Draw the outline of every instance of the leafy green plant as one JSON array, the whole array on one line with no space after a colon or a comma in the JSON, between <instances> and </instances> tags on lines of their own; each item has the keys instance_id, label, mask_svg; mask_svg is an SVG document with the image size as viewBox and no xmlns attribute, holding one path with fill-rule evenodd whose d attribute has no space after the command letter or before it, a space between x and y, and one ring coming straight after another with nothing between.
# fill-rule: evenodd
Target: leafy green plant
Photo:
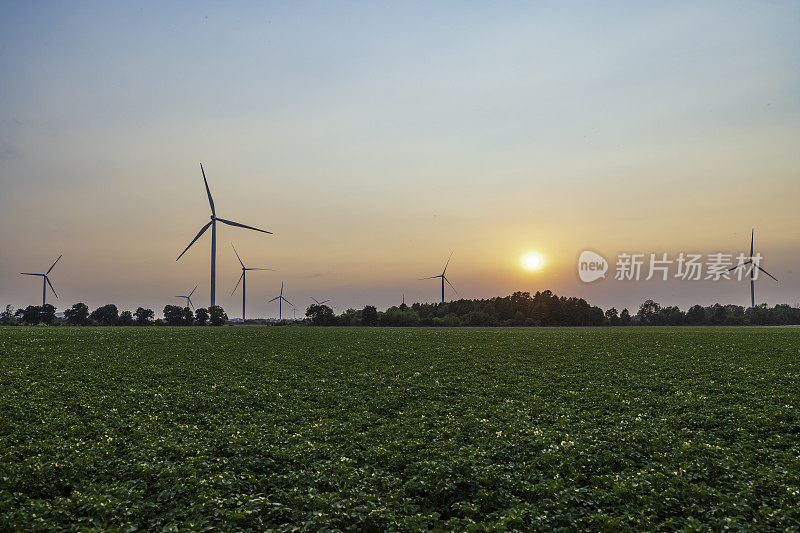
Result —
<instances>
[{"instance_id":1,"label":"leafy green plant","mask_svg":"<svg viewBox=\"0 0 800 533\"><path fill-rule=\"evenodd\" d=\"M800 331L792 328L188 328L1 328L0 338L0 530L425 530L607 530L794 529L800 521L800 391Z\"/></svg>"}]
</instances>

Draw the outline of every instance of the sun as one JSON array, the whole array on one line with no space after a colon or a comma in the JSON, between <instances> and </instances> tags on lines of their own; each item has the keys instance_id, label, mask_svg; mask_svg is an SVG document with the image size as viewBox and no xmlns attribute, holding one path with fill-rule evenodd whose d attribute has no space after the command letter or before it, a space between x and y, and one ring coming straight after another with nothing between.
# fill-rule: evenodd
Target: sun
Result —
<instances>
[{"instance_id":1,"label":"sun","mask_svg":"<svg viewBox=\"0 0 800 533\"><path fill-rule=\"evenodd\" d=\"M542 268L544 261L543 257L539 254L535 252L529 252L522 256L521 263L524 268L529 271L536 271Z\"/></svg>"}]
</instances>

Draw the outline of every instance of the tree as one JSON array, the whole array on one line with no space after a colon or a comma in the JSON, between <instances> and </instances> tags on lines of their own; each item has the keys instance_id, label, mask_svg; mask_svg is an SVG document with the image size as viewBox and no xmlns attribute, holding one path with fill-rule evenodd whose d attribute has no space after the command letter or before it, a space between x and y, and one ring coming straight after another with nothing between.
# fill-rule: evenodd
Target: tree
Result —
<instances>
[{"instance_id":1,"label":"tree","mask_svg":"<svg viewBox=\"0 0 800 533\"><path fill-rule=\"evenodd\" d=\"M341 314L337 319L337 324L345 326L354 326L361 325L361 311L349 308Z\"/></svg>"},{"instance_id":2,"label":"tree","mask_svg":"<svg viewBox=\"0 0 800 533\"><path fill-rule=\"evenodd\" d=\"M625 326L630 325L631 321L631 316L627 308L624 308L621 313L620 316L620 321L621 325Z\"/></svg>"},{"instance_id":3,"label":"tree","mask_svg":"<svg viewBox=\"0 0 800 533\"><path fill-rule=\"evenodd\" d=\"M0 315L0 325L13 325L17 323L15 318L13 309L11 305L7 305L4 311Z\"/></svg>"},{"instance_id":4,"label":"tree","mask_svg":"<svg viewBox=\"0 0 800 533\"><path fill-rule=\"evenodd\" d=\"M461 325L458 316L453 313L447 313L444 317L440 318L435 318L433 323L437 326L456 327Z\"/></svg>"},{"instance_id":5,"label":"tree","mask_svg":"<svg viewBox=\"0 0 800 533\"><path fill-rule=\"evenodd\" d=\"M209 315L210 321L212 326L222 326L227 322L228 318L222 307L214 305L208 308Z\"/></svg>"},{"instance_id":6,"label":"tree","mask_svg":"<svg viewBox=\"0 0 800 533\"><path fill-rule=\"evenodd\" d=\"M725 324L727 317L727 310L722 305L716 304L711 308L711 312L709 314L711 323L717 325L721 325Z\"/></svg>"},{"instance_id":7,"label":"tree","mask_svg":"<svg viewBox=\"0 0 800 533\"><path fill-rule=\"evenodd\" d=\"M135 324L139 326L143 326L151 324L154 317L154 313L153 310L144 308L139 306L136 311L133 315L135 318Z\"/></svg>"},{"instance_id":8,"label":"tree","mask_svg":"<svg viewBox=\"0 0 800 533\"><path fill-rule=\"evenodd\" d=\"M701 325L705 323L706 319L705 310L702 306L698 305L694 305L687 311L686 316L686 323L692 325Z\"/></svg>"},{"instance_id":9,"label":"tree","mask_svg":"<svg viewBox=\"0 0 800 533\"><path fill-rule=\"evenodd\" d=\"M610 326L615 326L619 325L620 321L617 309L612 307L605 312L605 317L608 322Z\"/></svg>"},{"instance_id":10,"label":"tree","mask_svg":"<svg viewBox=\"0 0 800 533\"><path fill-rule=\"evenodd\" d=\"M55 313L56 309L53 305L49 304L45 304L41 307L40 318L40 323L51 325L55 322Z\"/></svg>"},{"instance_id":11,"label":"tree","mask_svg":"<svg viewBox=\"0 0 800 533\"><path fill-rule=\"evenodd\" d=\"M120 313L118 324L121 326L130 326L134 325L133 317L131 311L127 310Z\"/></svg>"},{"instance_id":12,"label":"tree","mask_svg":"<svg viewBox=\"0 0 800 533\"><path fill-rule=\"evenodd\" d=\"M182 321L184 325L192 325L194 318L194 313L188 306L182 309Z\"/></svg>"},{"instance_id":13,"label":"tree","mask_svg":"<svg viewBox=\"0 0 800 533\"><path fill-rule=\"evenodd\" d=\"M661 309L659 314L660 318L660 323L670 325L672 326L683 325L685 317L685 315L678 307L674 306L669 306Z\"/></svg>"},{"instance_id":14,"label":"tree","mask_svg":"<svg viewBox=\"0 0 800 533\"><path fill-rule=\"evenodd\" d=\"M20 317L24 324L33 325L40 323L41 307L32 305L22 309L18 309L15 314L15 316Z\"/></svg>"},{"instance_id":15,"label":"tree","mask_svg":"<svg viewBox=\"0 0 800 533\"><path fill-rule=\"evenodd\" d=\"M362 321L364 326L374 326L378 324L378 314L377 310L375 306L368 305L363 308L362 313Z\"/></svg>"},{"instance_id":16,"label":"tree","mask_svg":"<svg viewBox=\"0 0 800 533\"><path fill-rule=\"evenodd\" d=\"M769 312L765 304L761 304L755 307L748 308L746 312L746 316L749 324L754 325L769 325Z\"/></svg>"},{"instance_id":17,"label":"tree","mask_svg":"<svg viewBox=\"0 0 800 533\"><path fill-rule=\"evenodd\" d=\"M197 308L195 312L195 317L194 321L196 325L203 326L207 325L209 318L209 314L207 309L203 308Z\"/></svg>"},{"instance_id":18,"label":"tree","mask_svg":"<svg viewBox=\"0 0 800 533\"><path fill-rule=\"evenodd\" d=\"M779 325L793 324L792 319L793 309L787 304L779 304L772 308L772 317L770 321L772 324ZM742 320L744 317L744 309L741 308L742 316Z\"/></svg>"},{"instance_id":19,"label":"tree","mask_svg":"<svg viewBox=\"0 0 800 533\"><path fill-rule=\"evenodd\" d=\"M318 326L327 326L334 325L335 321L335 317L331 308L325 305L312 304L306 311L305 315L311 319L313 325Z\"/></svg>"},{"instance_id":20,"label":"tree","mask_svg":"<svg viewBox=\"0 0 800 533\"><path fill-rule=\"evenodd\" d=\"M178 326L183 325L184 317L183 313L183 309L179 306L173 305L166 305L163 310L164 318L165 321L168 326Z\"/></svg>"},{"instance_id":21,"label":"tree","mask_svg":"<svg viewBox=\"0 0 800 533\"><path fill-rule=\"evenodd\" d=\"M119 315L117 307L113 304L108 304L97 309L91 313L90 318L101 325L110 326L116 325L119 321Z\"/></svg>"},{"instance_id":22,"label":"tree","mask_svg":"<svg viewBox=\"0 0 800 533\"><path fill-rule=\"evenodd\" d=\"M641 325L657 325L659 321L658 317L661 307L658 303L648 298L641 306L637 314L640 317Z\"/></svg>"},{"instance_id":23,"label":"tree","mask_svg":"<svg viewBox=\"0 0 800 533\"><path fill-rule=\"evenodd\" d=\"M87 305L81 302L73 305L70 309L65 309L64 316L68 324L78 326L88 325L89 321L89 309Z\"/></svg>"},{"instance_id":24,"label":"tree","mask_svg":"<svg viewBox=\"0 0 800 533\"><path fill-rule=\"evenodd\" d=\"M466 325L473 326L485 326L490 324L491 318L488 314L482 311L473 311L467 315L466 320Z\"/></svg>"}]
</instances>

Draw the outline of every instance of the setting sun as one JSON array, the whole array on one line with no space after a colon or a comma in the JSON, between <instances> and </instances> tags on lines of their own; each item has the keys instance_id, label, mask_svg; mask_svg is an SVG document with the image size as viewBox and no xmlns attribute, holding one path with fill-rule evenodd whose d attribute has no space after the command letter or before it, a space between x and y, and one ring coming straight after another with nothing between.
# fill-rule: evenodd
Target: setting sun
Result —
<instances>
[{"instance_id":1,"label":"setting sun","mask_svg":"<svg viewBox=\"0 0 800 533\"><path fill-rule=\"evenodd\" d=\"M523 266L526 270L533 271L539 270L543 265L544 261L541 255L535 252L531 252L523 255L521 262Z\"/></svg>"}]
</instances>

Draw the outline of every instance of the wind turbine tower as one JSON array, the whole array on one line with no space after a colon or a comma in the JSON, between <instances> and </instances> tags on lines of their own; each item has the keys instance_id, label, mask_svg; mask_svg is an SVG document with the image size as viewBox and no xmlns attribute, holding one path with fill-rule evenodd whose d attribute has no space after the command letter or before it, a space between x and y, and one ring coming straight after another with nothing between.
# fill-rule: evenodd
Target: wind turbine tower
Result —
<instances>
[{"instance_id":1,"label":"wind turbine tower","mask_svg":"<svg viewBox=\"0 0 800 533\"><path fill-rule=\"evenodd\" d=\"M458 294L455 288L445 276L446 270L449 264L449 262L452 256L452 251L449 257L443 270L442 274L428 277L424 278L420 278L420 280L425 280L430 279L441 278L441 302L444 303L445 301L445 282Z\"/></svg>"},{"instance_id":2,"label":"wind turbine tower","mask_svg":"<svg viewBox=\"0 0 800 533\"><path fill-rule=\"evenodd\" d=\"M48 276L53 269L56 264L60 259L63 255L62 253L55 261L47 271L47 272L43 274L35 273L19 273L22 275L35 276L39 276L43 278L42 299L42 306L46 305L46 289L48 285L49 285L55 297L58 298L58 297Z\"/></svg>"},{"instance_id":3,"label":"wind turbine tower","mask_svg":"<svg viewBox=\"0 0 800 533\"><path fill-rule=\"evenodd\" d=\"M749 259L729 269L728 272L745 266L751 263L751 267L749 271L751 300L751 308L755 308L754 283L756 276L756 270L759 270L777 282L778 280L761 267L759 263L760 261L760 253L757 258L753 256L754 250L754 228L751 231L751 242ZM759 259L756 261L753 259Z\"/></svg>"},{"instance_id":4,"label":"wind turbine tower","mask_svg":"<svg viewBox=\"0 0 800 533\"><path fill-rule=\"evenodd\" d=\"M202 164L200 164L211 210L211 220L203 226L195 237L178 257L177 262L186 252L205 232L210 226L212 230L211 243L211 278L210 283L211 287L210 296L210 305L215 306L215 268L216 246L216 223L219 222L232 226L239 227L269 234L271 234L271 232L217 217L216 215L214 203L207 181Z\"/></svg>"},{"instance_id":5,"label":"wind turbine tower","mask_svg":"<svg viewBox=\"0 0 800 533\"><path fill-rule=\"evenodd\" d=\"M186 299L188 305L186 306L191 306L192 309L194 309L193 302L192 304L191 297L196 290L198 286L194 286L196 287L187 295L178 295L174 297L178 298L182 298Z\"/></svg>"},{"instance_id":6,"label":"wind turbine tower","mask_svg":"<svg viewBox=\"0 0 800 533\"><path fill-rule=\"evenodd\" d=\"M242 286L242 319L243 323L245 322L246 294L246 272L253 270L272 270L274 269L260 268L246 267L242 261L235 248L232 243L235 254L241 265L242 273L237 284L234 288L231 295L233 295L241 282Z\"/></svg>"},{"instance_id":7,"label":"wind turbine tower","mask_svg":"<svg viewBox=\"0 0 800 533\"><path fill-rule=\"evenodd\" d=\"M284 301L290 305L294 305L293 304L283 297L284 282L282 282L281 286L281 290L279 295L268 301L272 302L276 300L279 301L279 320L282 320L282 302L285 302Z\"/></svg>"}]
</instances>

